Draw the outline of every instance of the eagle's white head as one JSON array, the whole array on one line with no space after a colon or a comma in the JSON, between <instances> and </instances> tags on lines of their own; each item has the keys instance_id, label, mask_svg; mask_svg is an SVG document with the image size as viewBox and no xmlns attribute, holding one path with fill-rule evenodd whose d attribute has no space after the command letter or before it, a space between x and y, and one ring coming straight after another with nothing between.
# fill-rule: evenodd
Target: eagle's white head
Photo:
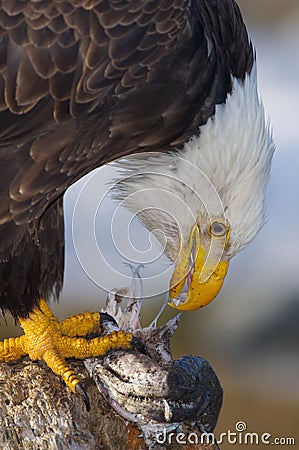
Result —
<instances>
[{"instance_id":1,"label":"eagle's white head","mask_svg":"<svg viewBox=\"0 0 299 450\"><path fill-rule=\"evenodd\" d=\"M229 260L254 238L265 222L265 193L270 171L274 145L269 127L266 123L263 105L258 96L256 69L255 65L243 82L234 78L232 92L228 95L225 104L216 106L215 115L185 144L183 149L175 153L161 154L141 154L120 162L123 178L117 182L115 196L122 201L125 206L137 214L147 228L153 232L164 246L167 256L176 264L170 285L170 296L173 305L179 309L195 309L205 305L214 299L221 287L227 271ZM188 293L180 294L187 278Z\"/></svg>"}]
</instances>

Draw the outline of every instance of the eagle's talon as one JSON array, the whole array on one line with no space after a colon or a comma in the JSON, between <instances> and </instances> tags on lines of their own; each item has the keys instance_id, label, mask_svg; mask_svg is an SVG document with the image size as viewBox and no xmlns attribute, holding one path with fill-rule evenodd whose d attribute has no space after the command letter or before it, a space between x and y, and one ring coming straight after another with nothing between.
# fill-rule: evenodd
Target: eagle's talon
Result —
<instances>
[{"instance_id":1,"label":"eagle's talon","mask_svg":"<svg viewBox=\"0 0 299 450\"><path fill-rule=\"evenodd\" d=\"M91 407L90 402L90 400L87 393L83 387L81 383L77 383L75 386L75 392L81 396L84 402L87 412L90 412Z\"/></svg>"},{"instance_id":2,"label":"eagle's talon","mask_svg":"<svg viewBox=\"0 0 299 450\"><path fill-rule=\"evenodd\" d=\"M80 386L80 379L76 373L66 363L65 359L70 358L84 359L90 357L97 357L104 354L109 350L118 348L127 349L131 348L132 342L132 335L123 331L114 325L115 321L109 315L109 323L113 325L108 331L110 333L100 337L97 336L103 331L101 328L101 314L97 312L95 313L86 312L69 318L59 323L57 319L52 313L45 300L41 300L39 304L27 318L19 318L20 322L25 334L18 338L14 338L6 339L0 343L0 361L8 362L17 360L21 357L27 355L33 360L43 360L54 373L62 377L67 385L73 392L80 391L83 396L87 409L88 409L89 402L83 392L85 390ZM97 337L91 339L85 338L92 333L96 333ZM104 320L102 323L108 324L108 315L104 314Z\"/></svg>"},{"instance_id":3,"label":"eagle's talon","mask_svg":"<svg viewBox=\"0 0 299 450\"><path fill-rule=\"evenodd\" d=\"M111 324L117 327L118 327L118 325L115 319L109 314L105 312L101 312L100 317L100 323L101 327L103 327L107 324Z\"/></svg>"}]
</instances>

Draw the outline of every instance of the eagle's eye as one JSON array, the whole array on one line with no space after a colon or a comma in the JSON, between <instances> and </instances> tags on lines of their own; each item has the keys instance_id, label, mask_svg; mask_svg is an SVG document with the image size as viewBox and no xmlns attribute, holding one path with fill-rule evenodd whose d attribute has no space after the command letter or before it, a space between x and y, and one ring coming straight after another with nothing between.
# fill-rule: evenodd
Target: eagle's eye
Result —
<instances>
[{"instance_id":1,"label":"eagle's eye","mask_svg":"<svg viewBox=\"0 0 299 450\"><path fill-rule=\"evenodd\" d=\"M216 237L221 237L226 235L227 231L227 227L225 223L220 219L215 219L210 225L209 230L210 234Z\"/></svg>"}]
</instances>

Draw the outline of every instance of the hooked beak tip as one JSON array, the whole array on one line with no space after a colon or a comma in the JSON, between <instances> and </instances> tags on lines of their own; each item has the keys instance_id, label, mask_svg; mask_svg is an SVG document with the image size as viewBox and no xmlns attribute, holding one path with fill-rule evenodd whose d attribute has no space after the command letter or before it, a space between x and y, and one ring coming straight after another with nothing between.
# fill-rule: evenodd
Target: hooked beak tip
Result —
<instances>
[{"instance_id":1,"label":"hooked beak tip","mask_svg":"<svg viewBox=\"0 0 299 450\"><path fill-rule=\"evenodd\" d=\"M170 289L170 298L169 305L180 310L195 310L207 305L214 300L221 289L227 272L229 263L227 260L223 262L219 262L216 268L209 277L203 282L199 282L200 273L194 271L189 287L188 292L180 293L178 294L175 286Z\"/></svg>"}]
</instances>

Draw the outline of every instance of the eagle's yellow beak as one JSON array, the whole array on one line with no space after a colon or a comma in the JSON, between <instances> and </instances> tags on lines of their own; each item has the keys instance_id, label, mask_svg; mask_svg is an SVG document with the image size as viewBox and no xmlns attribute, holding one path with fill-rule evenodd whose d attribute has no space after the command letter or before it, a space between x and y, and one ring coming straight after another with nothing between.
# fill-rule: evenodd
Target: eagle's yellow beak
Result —
<instances>
[{"instance_id":1,"label":"eagle's yellow beak","mask_svg":"<svg viewBox=\"0 0 299 450\"><path fill-rule=\"evenodd\" d=\"M171 281L171 285L169 293L170 299L169 305L180 310L195 310L210 303L217 295L221 288L228 269L229 261L219 261L227 240L227 236L222 239L211 237L211 254L207 255L200 243L199 230L197 225L193 227L188 245L182 248L180 253L178 262L173 273ZM187 278L188 292L180 294L185 284ZM194 262L192 267L191 255L194 254Z\"/></svg>"}]
</instances>

